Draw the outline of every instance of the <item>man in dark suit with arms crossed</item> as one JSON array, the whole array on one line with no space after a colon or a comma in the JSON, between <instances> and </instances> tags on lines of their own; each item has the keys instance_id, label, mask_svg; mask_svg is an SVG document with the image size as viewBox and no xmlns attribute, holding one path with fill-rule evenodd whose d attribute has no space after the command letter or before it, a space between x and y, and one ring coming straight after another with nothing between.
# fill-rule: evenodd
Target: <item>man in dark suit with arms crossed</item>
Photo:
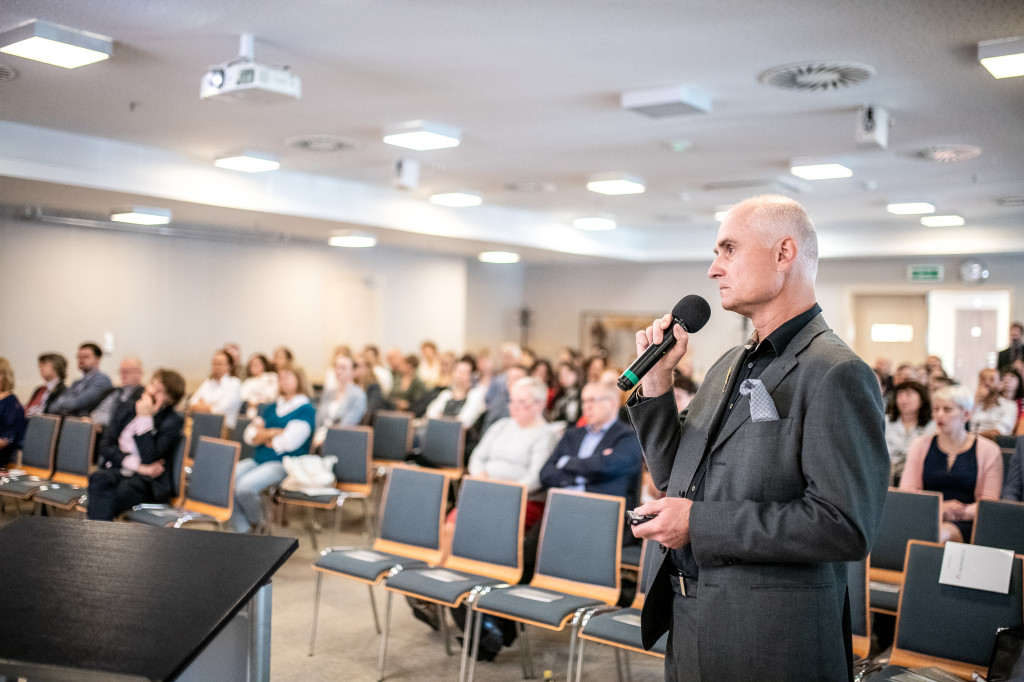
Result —
<instances>
[{"instance_id":1,"label":"man in dark suit with arms crossed","mask_svg":"<svg viewBox=\"0 0 1024 682\"><path fill-rule=\"evenodd\" d=\"M686 680L839 680L851 678L846 562L863 558L870 550L884 503L888 473L882 403L873 372L828 327L816 302L817 241L813 226L800 204L782 196L761 196L736 204L721 225L709 277L717 281L723 308L750 318L756 331L748 342L727 352L711 368L682 418L677 418L672 392L672 369L686 351L688 336L678 325L671 330L678 342L645 377L628 407L654 481L667 497L642 504L636 511L655 518L633 527L635 535L660 542L643 612L642 632L645 647L671 629L665 679L675 682ZM672 321L668 314L637 335L638 352L661 342Z\"/></svg>"}]
</instances>

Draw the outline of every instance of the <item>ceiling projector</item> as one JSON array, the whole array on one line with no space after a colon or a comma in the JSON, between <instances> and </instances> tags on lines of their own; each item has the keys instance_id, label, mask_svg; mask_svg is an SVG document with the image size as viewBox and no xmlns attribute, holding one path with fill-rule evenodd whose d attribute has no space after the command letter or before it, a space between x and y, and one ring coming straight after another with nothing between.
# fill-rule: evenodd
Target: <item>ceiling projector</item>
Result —
<instances>
[{"instance_id":1,"label":"ceiling projector","mask_svg":"<svg viewBox=\"0 0 1024 682\"><path fill-rule=\"evenodd\" d=\"M236 59L221 65L210 67L201 82L200 98L225 101L272 102L290 99L297 99L301 97L301 78L293 74L287 66L275 67L256 63L253 57L253 37L249 34L243 34L241 41L240 56Z\"/></svg>"}]
</instances>

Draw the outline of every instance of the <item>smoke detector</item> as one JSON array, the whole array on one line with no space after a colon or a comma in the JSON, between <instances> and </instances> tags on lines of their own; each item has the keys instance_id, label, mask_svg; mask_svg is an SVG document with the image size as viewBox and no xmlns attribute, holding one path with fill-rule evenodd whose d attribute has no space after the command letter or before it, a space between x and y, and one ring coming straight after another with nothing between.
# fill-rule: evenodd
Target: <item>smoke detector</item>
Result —
<instances>
[{"instance_id":1,"label":"smoke detector","mask_svg":"<svg viewBox=\"0 0 1024 682\"><path fill-rule=\"evenodd\" d=\"M758 78L761 83L782 89L808 91L836 89L858 84L872 77L875 73L874 67L852 62L809 62L807 63L795 63L775 67L762 72Z\"/></svg>"}]
</instances>

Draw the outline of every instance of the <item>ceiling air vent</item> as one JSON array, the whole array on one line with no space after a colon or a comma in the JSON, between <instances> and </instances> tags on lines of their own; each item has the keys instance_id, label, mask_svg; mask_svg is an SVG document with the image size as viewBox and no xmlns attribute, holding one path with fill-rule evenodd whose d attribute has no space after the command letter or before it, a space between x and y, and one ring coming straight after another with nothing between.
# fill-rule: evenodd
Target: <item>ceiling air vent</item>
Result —
<instances>
[{"instance_id":1,"label":"ceiling air vent","mask_svg":"<svg viewBox=\"0 0 1024 682\"><path fill-rule=\"evenodd\" d=\"M1004 196L996 199L996 203L1001 206L1015 208L1024 207L1024 196Z\"/></svg>"},{"instance_id":2,"label":"ceiling air vent","mask_svg":"<svg viewBox=\"0 0 1024 682\"><path fill-rule=\"evenodd\" d=\"M876 71L868 65L850 62L820 63L799 63L783 65L766 70L759 75L759 81L764 84L783 89L808 91L833 89L858 84L870 78Z\"/></svg>"},{"instance_id":3,"label":"ceiling air vent","mask_svg":"<svg viewBox=\"0 0 1024 682\"><path fill-rule=\"evenodd\" d=\"M978 157L981 153L981 148L972 145L960 144L948 144L931 146L909 153L909 157L921 160L933 162L946 163L964 161Z\"/></svg>"},{"instance_id":4,"label":"ceiling air vent","mask_svg":"<svg viewBox=\"0 0 1024 682\"><path fill-rule=\"evenodd\" d=\"M356 145L353 140L339 136L326 134L316 134L312 135L303 135L290 137L285 140L286 145L290 147L307 151L326 153L339 152L353 149Z\"/></svg>"},{"instance_id":5,"label":"ceiling air vent","mask_svg":"<svg viewBox=\"0 0 1024 682\"><path fill-rule=\"evenodd\" d=\"M4 63L0 63L0 82L3 82L13 80L18 76L17 71L12 67Z\"/></svg>"}]
</instances>

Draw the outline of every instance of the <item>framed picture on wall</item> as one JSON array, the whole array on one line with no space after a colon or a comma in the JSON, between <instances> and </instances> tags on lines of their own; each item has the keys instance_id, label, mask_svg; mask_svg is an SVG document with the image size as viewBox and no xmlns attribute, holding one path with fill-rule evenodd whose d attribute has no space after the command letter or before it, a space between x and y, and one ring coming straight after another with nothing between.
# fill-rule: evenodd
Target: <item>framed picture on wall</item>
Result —
<instances>
[{"instance_id":1,"label":"framed picture on wall","mask_svg":"<svg viewBox=\"0 0 1024 682\"><path fill-rule=\"evenodd\" d=\"M580 317L580 350L588 358L596 347L604 350L608 366L620 372L636 359L636 332L649 326L660 314L655 312L645 313L631 312L627 313L604 311L583 311Z\"/></svg>"}]
</instances>

